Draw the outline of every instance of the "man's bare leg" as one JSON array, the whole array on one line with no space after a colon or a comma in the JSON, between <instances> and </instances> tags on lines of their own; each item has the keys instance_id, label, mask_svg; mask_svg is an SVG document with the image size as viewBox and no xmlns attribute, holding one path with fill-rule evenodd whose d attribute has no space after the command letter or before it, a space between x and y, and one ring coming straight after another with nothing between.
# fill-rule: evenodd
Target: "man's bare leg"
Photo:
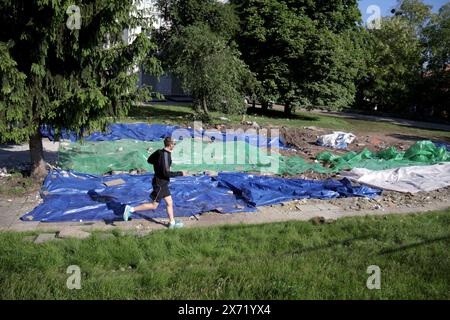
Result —
<instances>
[{"instance_id":1,"label":"man's bare leg","mask_svg":"<svg viewBox=\"0 0 450 320\"><path fill-rule=\"evenodd\" d=\"M158 207L158 203L156 202L152 202L154 203L145 203L135 208L132 207L128 205L126 205L124 209L123 216L124 221L128 221L131 214L135 212L141 211L145 211L154 210Z\"/></svg>"},{"instance_id":2,"label":"man's bare leg","mask_svg":"<svg viewBox=\"0 0 450 320\"><path fill-rule=\"evenodd\" d=\"M174 215L173 210L173 201L171 196L168 196L164 198L164 200L166 203L166 207L168 218L169 216L170 223L175 223Z\"/></svg>"},{"instance_id":3,"label":"man's bare leg","mask_svg":"<svg viewBox=\"0 0 450 320\"><path fill-rule=\"evenodd\" d=\"M154 202L152 203L145 203L137 207L133 208L133 210L132 212L146 211L155 210L158 208L159 203L158 202Z\"/></svg>"},{"instance_id":4,"label":"man's bare leg","mask_svg":"<svg viewBox=\"0 0 450 320\"><path fill-rule=\"evenodd\" d=\"M171 196L167 196L169 197L165 197L164 199L166 203L167 214L169 218L170 222L169 225L169 229L177 228L181 228L183 227L183 223L180 221L176 221L174 218L173 205L173 201Z\"/></svg>"}]
</instances>

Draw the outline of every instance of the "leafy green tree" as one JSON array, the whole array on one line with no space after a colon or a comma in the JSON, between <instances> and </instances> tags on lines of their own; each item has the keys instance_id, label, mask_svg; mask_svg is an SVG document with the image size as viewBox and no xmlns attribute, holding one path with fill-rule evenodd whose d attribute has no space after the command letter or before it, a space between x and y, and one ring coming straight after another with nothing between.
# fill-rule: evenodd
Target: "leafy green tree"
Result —
<instances>
[{"instance_id":1,"label":"leafy green tree","mask_svg":"<svg viewBox=\"0 0 450 320\"><path fill-rule=\"evenodd\" d=\"M355 100L357 81L366 75L365 53L362 46L360 35L353 32L338 34L333 33L325 29L319 34L315 35L316 40L312 41L308 50L309 54L306 57L307 63L304 71L307 76L307 80L304 85L306 90L308 99L303 102L303 106L312 107L316 106L331 110L338 110L351 107Z\"/></svg>"},{"instance_id":2,"label":"leafy green tree","mask_svg":"<svg viewBox=\"0 0 450 320\"><path fill-rule=\"evenodd\" d=\"M168 22L166 27L161 28L157 35L162 58L165 68L181 78L185 89L192 94L196 111L206 114L212 110L218 110L228 113L243 113L246 109L244 95L252 95L255 87L255 78L240 58L240 54L234 42L235 35L239 29L239 23L232 7L228 4L213 0L159 0L157 3L162 13L162 17Z\"/></svg>"},{"instance_id":3,"label":"leafy green tree","mask_svg":"<svg viewBox=\"0 0 450 320\"><path fill-rule=\"evenodd\" d=\"M422 81L417 91L421 93L420 98L420 106L418 112L423 114L427 111L436 118L449 121L450 117L450 3L446 3L439 11L438 14L434 15L429 23L423 30L426 48L426 70L423 74Z\"/></svg>"},{"instance_id":4,"label":"leafy green tree","mask_svg":"<svg viewBox=\"0 0 450 320\"><path fill-rule=\"evenodd\" d=\"M169 22L168 26L163 26L160 33L167 37L174 34L178 35L182 32L182 28L199 23L204 23L209 26L212 31L224 38L228 41L233 39L239 28L239 21L232 7L229 5L216 0L157 0L157 5L164 20Z\"/></svg>"},{"instance_id":5,"label":"leafy green tree","mask_svg":"<svg viewBox=\"0 0 450 320\"><path fill-rule=\"evenodd\" d=\"M433 16L430 22L423 31L426 39L428 62L427 69L437 72L444 72L450 64L450 3L446 3L439 11L438 14Z\"/></svg>"},{"instance_id":6,"label":"leafy green tree","mask_svg":"<svg viewBox=\"0 0 450 320\"><path fill-rule=\"evenodd\" d=\"M182 28L181 34L172 38L169 50L174 53L171 63L171 70L182 79L184 88L192 94L197 111L207 114L212 110L219 110L226 113L241 113L245 111L245 103L244 99L245 89L252 80L252 76L246 65L240 60L238 51L228 45L221 36L213 32L207 25L200 23Z\"/></svg>"},{"instance_id":7,"label":"leafy green tree","mask_svg":"<svg viewBox=\"0 0 450 320\"><path fill-rule=\"evenodd\" d=\"M285 114L290 115L297 105L308 107L319 106L331 109L340 109L352 105L355 99L356 91L355 82L363 75L364 57L358 34L362 30L358 23L361 19L356 1L348 0L333 1L253 0L233 1L241 21L241 31L238 38L239 46L245 61L256 74L262 86L260 100L267 101L274 97L278 97L278 101L285 105Z\"/></svg>"},{"instance_id":8,"label":"leafy green tree","mask_svg":"<svg viewBox=\"0 0 450 320\"><path fill-rule=\"evenodd\" d=\"M413 89L420 78L422 67L422 47L413 27L408 20L400 16L382 18L381 29L370 30L371 40L367 51L370 55L370 65L367 78L361 86L363 91L362 95L370 107L376 108L378 111L391 112L401 112L405 113L412 105L413 101Z\"/></svg>"},{"instance_id":9,"label":"leafy green tree","mask_svg":"<svg viewBox=\"0 0 450 320\"><path fill-rule=\"evenodd\" d=\"M419 36L430 20L432 15L432 5L427 5L421 0L398 0L397 8L396 12L397 16L401 16L407 19L412 26L415 30L418 36Z\"/></svg>"},{"instance_id":10,"label":"leafy green tree","mask_svg":"<svg viewBox=\"0 0 450 320\"><path fill-rule=\"evenodd\" d=\"M4 142L11 141L19 142L29 140L33 176L40 177L46 174L41 135L39 129L41 125L46 124L58 130L64 128L80 133L83 129L100 128L113 118L125 115L132 104L143 96L137 89L137 81L136 66L145 64L147 71L156 73L160 71L159 62L154 56L156 45L145 35L150 28L151 21L136 10L137 1L129 0L112 0L107 2L95 0L77 0L79 8L71 6L73 2L68 0L3 0L0 4L0 80L0 140ZM144 30L131 44L122 40L123 29L141 26ZM77 23L77 13L81 19Z\"/></svg>"},{"instance_id":11,"label":"leafy green tree","mask_svg":"<svg viewBox=\"0 0 450 320\"><path fill-rule=\"evenodd\" d=\"M383 18L381 29L370 31L370 44L368 48L369 73L361 85L361 96L368 102L370 107L376 106L378 110L410 115L419 114L422 119L426 115L432 115L442 118L448 108L448 100L449 74L446 70L449 63L449 24L449 4L442 7L437 15L432 14L431 7L425 4L420 0L403 0L398 2L397 8L392 17Z\"/></svg>"}]
</instances>

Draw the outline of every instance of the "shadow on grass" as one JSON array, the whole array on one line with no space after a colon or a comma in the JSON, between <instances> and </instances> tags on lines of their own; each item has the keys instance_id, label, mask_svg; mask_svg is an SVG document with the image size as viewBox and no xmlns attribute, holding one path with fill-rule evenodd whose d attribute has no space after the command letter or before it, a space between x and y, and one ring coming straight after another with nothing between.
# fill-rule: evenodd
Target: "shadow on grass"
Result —
<instances>
[{"instance_id":1,"label":"shadow on grass","mask_svg":"<svg viewBox=\"0 0 450 320\"><path fill-rule=\"evenodd\" d=\"M363 236L351 238L340 240L334 240L322 245L303 248L299 250L296 250L292 252L286 253L284 254L291 255L296 255L304 253L308 253L316 251L329 249L340 245L345 246L350 246L354 241L358 241L372 239L375 237L371 235L366 235L364 236Z\"/></svg>"},{"instance_id":2,"label":"shadow on grass","mask_svg":"<svg viewBox=\"0 0 450 320\"><path fill-rule=\"evenodd\" d=\"M394 133L392 134L387 135L389 136L400 140L409 141L415 141L430 140L430 139L436 142L450 143L450 137L442 137L444 136L439 137L435 137L411 135Z\"/></svg>"},{"instance_id":3,"label":"shadow on grass","mask_svg":"<svg viewBox=\"0 0 450 320\"><path fill-rule=\"evenodd\" d=\"M439 237L430 239L420 242L404 245L400 246L396 248L388 248L380 251L379 255L385 255L394 253L407 250L434 243L444 241L449 241L450 239L450 235L446 235L448 236Z\"/></svg>"},{"instance_id":4,"label":"shadow on grass","mask_svg":"<svg viewBox=\"0 0 450 320\"><path fill-rule=\"evenodd\" d=\"M414 129L440 132L444 131L448 131L449 125L447 124L427 122L422 121L387 117L371 115L360 115L349 113L330 112L327 115L331 117L340 115L344 119L360 121L377 122L381 123L388 124L405 128Z\"/></svg>"},{"instance_id":5,"label":"shadow on grass","mask_svg":"<svg viewBox=\"0 0 450 320\"><path fill-rule=\"evenodd\" d=\"M268 110L264 110L260 108L255 108L251 107L247 109L247 114L249 115L253 115L255 114L267 117L269 118L280 119L300 120L305 121L318 121L321 119L317 116L315 116L300 114L298 113L288 116L282 111L270 109Z\"/></svg>"},{"instance_id":6,"label":"shadow on grass","mask_svg":"<svg viewBox=\"0 0 450 320\"><path fill-rule=\"evenodd\" d=\"M427 140L431 139L428 137L413 135L411 135L394 133L392 134L387 135L389 136L400 140L409 141L417 141Z\"/></svg>"}]
</instances>

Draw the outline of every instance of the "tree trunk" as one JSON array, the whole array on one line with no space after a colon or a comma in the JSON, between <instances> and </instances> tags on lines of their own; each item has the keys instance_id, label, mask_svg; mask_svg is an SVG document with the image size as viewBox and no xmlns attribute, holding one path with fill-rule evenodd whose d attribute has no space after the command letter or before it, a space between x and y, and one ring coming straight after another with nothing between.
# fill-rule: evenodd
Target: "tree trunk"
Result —
<instances>
[{"instance_id":1,"label":"tree trunk","mask_svg":"<svg viewBox=\"0 0 450 320\"><path fill-rule=\"evenodd\" d=\"M208 114L208 110L206 98L204 95L202 98L202 107L205 114Z\"/></svg>"},{"instance_id":2,"label":"tree trunk","mask_svg":"<svg viewBox=\"0 0 450 320\"><path fill-rule=\"evenodd\" d=\"M195 102L195 110L198 114L199 113L202 111L202 107L200 102Z\"/></svg>"},{"instance_id":3,"label":"tree trunk","mask_svg":"<svg viewBox=\"0 0 450 320\"><path fill-rule=\"evenodd\" d=\"M43 149L42 138L39 127L36 132L30 136L29 144L31 160L32 165L31 172L31 177L35 179L40 179L44 178L47 174L46 164L44 158Z\"/></svg>"},{"instance_id":4,"label":"tree trunk","mask_svg":"<svg viewBox=\"0 0 450 320\"><path fill-rule=\"evenodd\" d=\"M284 112L286 117L287 116L289 117L292 116L292 104L289 102L288 101L285 105Z\"/></svg>"},{"instance_id":5,"label":"tree trunk","mask_svg":"<svg viewBox=\"0 0 450 320\"><path fill-rule=\"evenodd\" d=\"M265 112L269 110L269 101L264 101L262 102L261 103L261 108L263 112Z\"/></svg>"}]
</instances>

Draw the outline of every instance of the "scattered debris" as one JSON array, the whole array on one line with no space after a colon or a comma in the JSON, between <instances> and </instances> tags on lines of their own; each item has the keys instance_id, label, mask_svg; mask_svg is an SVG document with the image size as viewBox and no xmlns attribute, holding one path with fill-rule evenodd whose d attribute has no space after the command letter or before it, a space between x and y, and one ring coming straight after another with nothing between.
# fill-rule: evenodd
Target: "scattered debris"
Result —
<instances>
[{"instance_id":1,"label":"scattered debris","mask_svg":"<svg viewBox=\"0 0 450 320\"><path fill-rule=\"evenodd\" d=\"M314 131L323 132L324 130L315 126L308 126L306 127L303 128L307 130Z\"/></svg>"},{"instance_id":2,"label":"scattered debris","mask_svg":"<svg viewBox=\"0 0 450 320\"><path fill-rule=\"evenodd\" d=\"M122 185L126 183L123 179L116 179L114 180L108 181L104 183L107 187L117 186L118 185Z\"/></svg>"},{"instance_id":3,"label":"scattered debris","mask_svg":"<svg viewBox=\"0 0 450 320\"><path fill-rule=\"evenodd\" d=\"M259 129L260 127L257 122L251 121L242 121L242 123L241 124L253 127L254 128Z\"/></svg>"},{"instance_id":4,"label":"scattered debris","mask_svg":"<svg viewBox=\"0 0 450 320\"><path fill-rule=\"evenodd\" d=\"M0 171L0 177L9 177L12 175L8 173L6 168L1 168Z\"/></svg>"},{"instance_id":5,"label":"scattered debris","mask_svg":"<svg viewBox=\"0 0 450 320\"><path fill-rule=\"evenodd\" d=\"M341 132L334 132L333 134L325 135L318 137L317 141L316 143L321 146L328 147L336 149L347 149L348 145L352 143L355 139L356 137L355 135L351 133Z\"/></svg>"},{"instance_id":6,"label":"scattered debris","mask_svg":"<svg viewBox=\"0 0 450 320\"><path fill-rule=\"evenodd\" d=\"M218 176L218 172L214 171L205 171L204 174L212 177Z\"/></svg>"},{"instance_id":7,"label":"scattered debris","mask_svg":"<svg viewBox=\"0 0 450 320\"><path fill-rule=\"evenodd\" d=\"M193 220L194 220L194 219L198 221L201 219L199 219L200 215L193 215L188 219Z\"/></svg>"}]
</instances>

